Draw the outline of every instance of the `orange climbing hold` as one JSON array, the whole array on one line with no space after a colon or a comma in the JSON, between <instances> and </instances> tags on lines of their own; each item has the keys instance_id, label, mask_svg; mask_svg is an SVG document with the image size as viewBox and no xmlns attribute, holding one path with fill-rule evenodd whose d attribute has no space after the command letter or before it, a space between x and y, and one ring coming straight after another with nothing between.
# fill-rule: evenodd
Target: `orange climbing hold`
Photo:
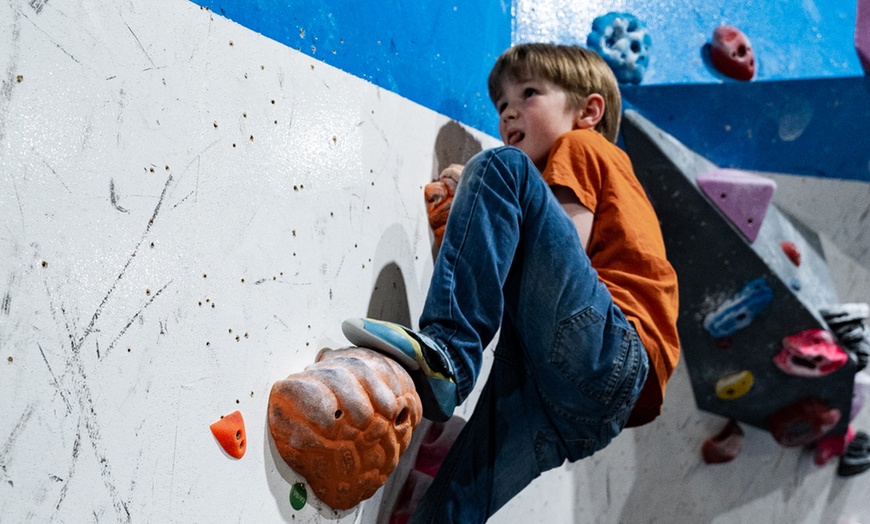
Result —
<instances>
[{"instance_id":1,"label":"orange climbing hold","mask_svg":"<svg viewBox=\"0 0 870 524\"><path fill-rule=\"evenodd\" d=\"M210 425L211 430L218 442L229 455L240 460L244 455L246 450L246 434L243 417L240 411L235 411Z\"/></svg>"},{"instance_id":2,"label":"orange climbing hold","mask_svg":"<svg viewBox=\"0 0 870 524\"><path fill-rule=\"evenodd\" d=\"M424 194L427 205L428 220L434 236L436 245L440 247L442 241L447 220L457 184L455 180L449 177L444 177L439 180L428 184L424 187Z\"/></svg>"},{"instance_id":3,"label":"orange climbing hold","mask_svg":"<svg viewBox=\"0 0 870 524\"><path fill-rule=\"evenodd\" d=\"M411 378L405 370L391 359L371 350L356 347L321 352L315 364L274 384L269 397L268 422L276 447L284 461L307 480L317 497L332 508L341 510L348 509L369 498L384 484L410 443L412 432L422 418L422 406Z\"/></svg>"}]
</instances>

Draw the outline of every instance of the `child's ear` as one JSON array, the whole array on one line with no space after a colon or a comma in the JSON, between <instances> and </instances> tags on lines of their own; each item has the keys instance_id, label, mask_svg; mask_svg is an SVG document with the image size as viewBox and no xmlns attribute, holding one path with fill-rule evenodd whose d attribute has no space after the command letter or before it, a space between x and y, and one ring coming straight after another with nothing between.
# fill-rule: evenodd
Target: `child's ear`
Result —
<instances>
[{"instance_id":1,"label":"child's ear","mask_svg":"<svg viewBox=\"0 0 870 524\"><path fill-rule=\"evenodd\" d=\"M592 93L586 97L585 106L577 111L575 118L575 125L577 129L594 129L603 117L605 109L605 102L603 96L596 93Z\"/></svg>"}]
</instances>

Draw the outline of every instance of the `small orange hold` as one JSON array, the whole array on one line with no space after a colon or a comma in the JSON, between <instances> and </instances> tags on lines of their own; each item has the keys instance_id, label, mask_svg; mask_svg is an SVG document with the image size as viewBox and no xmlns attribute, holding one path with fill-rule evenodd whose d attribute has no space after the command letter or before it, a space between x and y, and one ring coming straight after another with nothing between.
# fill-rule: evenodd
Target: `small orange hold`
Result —
<instances>
[{"instance_id":1,"label":"small orange hold","mask_svg":"<svg viewBox=\"0 0 870 524\"><path fill-rule=\"evenodd\" d=\"M229 455L240 460L244 455L246 450L246 434L243 417L240 411L235 411L210 425L211 430L218 442Z\"/></svg>"},{"instance_id":2,"label":"small orange hold","mask_svg":"<svg viewBox=\"0 0 870 524\"><path fill-rule=\"evenodd\" d=\"M798 247L793 242L787 241L782 241L781 246L782 250L795 266L800 266L801 260L801 253Z\"/></svg>"},{"instance_id":3,"label":"small orange hold","mask_svg":"<svg viewBox=\"0 0 870 524\"><path fill-rule=\"evenodd\" d=\"M440 247L446 226L447 220L451 207L457 183L452 179L448 177L444 177L437 181L427 184L424 189L424 195L427 206L428 219L435 239L436 246Z\"/></svg>"}]
</instances>

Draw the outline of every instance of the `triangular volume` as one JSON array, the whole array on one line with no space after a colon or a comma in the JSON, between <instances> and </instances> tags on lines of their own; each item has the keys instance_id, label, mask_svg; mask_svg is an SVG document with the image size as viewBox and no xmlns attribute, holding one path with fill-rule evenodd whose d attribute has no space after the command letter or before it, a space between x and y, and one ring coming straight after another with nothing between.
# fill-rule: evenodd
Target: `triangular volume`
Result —
<instances>
[{"instance_id":1,"label":"triangular volume","mask_svg":"<svg viewBox=\"0 0 870 524\"><path fill-rule=\"evenodd\" d=\"M776 187L776 183L772 180L746 172L732 169L718 169L697 177L697 183L712 203L718 207L744 235L751 242L755 241Z\"/></svg>"}]
</instances>

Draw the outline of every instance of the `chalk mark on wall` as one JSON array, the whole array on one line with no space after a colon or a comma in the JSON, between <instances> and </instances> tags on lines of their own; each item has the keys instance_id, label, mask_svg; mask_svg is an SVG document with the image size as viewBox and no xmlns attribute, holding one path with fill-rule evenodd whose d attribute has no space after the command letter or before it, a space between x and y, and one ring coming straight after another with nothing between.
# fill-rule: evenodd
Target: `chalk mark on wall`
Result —
<instances>
[{"instance_id":1,"label":"chalk mark on wall","mask_svg":"<svg viewBox=\"0 0 870 524\"><path fill-rule=\"evenodd\" d=\"M111 204L119 211L123 213L128 213L128 210L118 204L118 200L117 193L115 187L114 179L110 179L110 188L109 186Z\"/></svg>"},{"instance_id":2,"label":"chalk mark on wall","mask_svg":"<svg viewBox=\"0 0 870 524\"><path fill-rule=\"evenodd\" d=\"M127 323L113 340L107 348L104 354L100 355L98 351L98 359L101 361L108 356L109 352L113 349L118 341L141 315L154 301L172 282L171 280L165 284L165 285L155 292L153 294L149 300L145 303L143 307L132 316ZM161 331L163 331L163 327L161 322Z\"/></svg>"},{"instance_id":3,"label":"chalk mark on wall","mask_svg":"<svg viewBox=\"0 0 870 524\"><path fill-rule=\"evenodd\" d=\"M94 327L104 308L135 258L141 246L145 240L157 218L169 187L173 179L172 175L169 175L164 186L153 213L146 226L144 232L118 275L94 313L79 340L73 344L73 349L77 352L85 341L93 331Z\"/></svg>"},{"instance_id":4,"label":"chalk mark on wall","mask_svg":"<svg viewBox=\"0 0 870 524\"><path fill-rule=\"evenodd\" d=\"M0 471L2 471L3 477L6 477L6 467L13 448L17 440L33 414L34 408L34 404L30 404L24 411L13 429L7 438L2 448L0 448Z\"/></svg>"}]
</instances>

